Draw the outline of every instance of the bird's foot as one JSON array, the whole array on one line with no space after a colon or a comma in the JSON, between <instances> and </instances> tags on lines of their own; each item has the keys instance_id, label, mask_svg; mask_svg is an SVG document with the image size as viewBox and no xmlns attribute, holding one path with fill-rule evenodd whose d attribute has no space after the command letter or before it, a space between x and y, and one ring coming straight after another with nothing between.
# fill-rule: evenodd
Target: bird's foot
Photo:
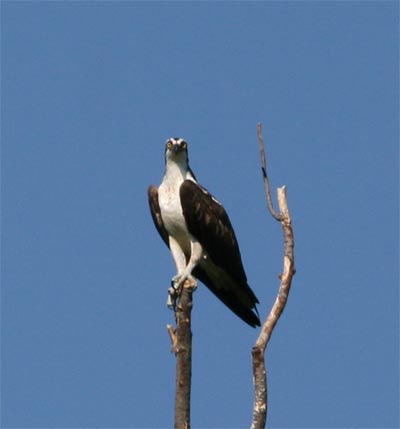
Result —
<instances>
[{"instance_id":1,"label":"bird's foot","mask_svg":"<svg viewBox=\"0 0 400 429\"><path fill-rule=\"evenodd\" d=\"M180 280L181 276L177 275L172 278L170 288L168 289L167 306L170 309L175 311L178 299L179 299L180 294L180 290L182 286L182 284Z\"/></svg>"},{"instance_id":2,"label":"bird's foot","mask_svg":"<svg viewBox=\"0 0 400 429\"><path fill-rule=\"evenodd\" d=\"M197 280L192 275L188 275L182 283L182 287L184 286L185 288L190 289L193 293L197 288Z\"/></svg>"},{"instance_id":3,"label":"bird's foot","mask_svg":"<svg viewBox=\"0 0 400 429\"><path fill-rule=\"evenodd\" d=\"M194 290L197 288L197 283L194 277L190 275L177 275L172 278L171 282L171 286L168 290L167 305L168 308L175 311L179 298L181 294L182 288L186 282L190 282L186 285Z\"/></svg>"}]
</instances>

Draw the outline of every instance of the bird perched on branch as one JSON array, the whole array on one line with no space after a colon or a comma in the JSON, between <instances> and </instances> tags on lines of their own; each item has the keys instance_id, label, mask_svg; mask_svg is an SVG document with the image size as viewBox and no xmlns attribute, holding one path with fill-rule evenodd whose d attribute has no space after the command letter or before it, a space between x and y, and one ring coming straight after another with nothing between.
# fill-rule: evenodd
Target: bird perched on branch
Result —
<instances>
[{"instance_id":1,"label":"bird perched on branch","mask_svg":"<svg viewBox=\"0 0 400 429\"><path fill-rule=\"evenodd\" d=\"M204 188L198 183L194 174L189 166L187 142L181 138L171 138L166 141L165 156L165 173L161 184L158 189L153 185L148 188L149 205L154 223L162 239L170 249L178 273L172 280L172 292L179 289L192 275L203 283L228 307L245 322L254 327L261 325L256 308L258 300L248 284L235 234L228 216L223 206Z\"/></svg>"}]
</instances>

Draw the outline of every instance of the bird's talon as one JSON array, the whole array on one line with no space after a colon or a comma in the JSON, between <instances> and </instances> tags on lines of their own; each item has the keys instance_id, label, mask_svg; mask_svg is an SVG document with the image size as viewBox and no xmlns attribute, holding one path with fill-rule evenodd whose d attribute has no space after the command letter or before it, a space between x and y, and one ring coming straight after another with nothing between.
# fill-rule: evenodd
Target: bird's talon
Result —
<instances>
[{"instance_id":1,"label":"bird's talon","mask_svg":"<svg viewBox=\"0 0 400 429\"><path fill-rule=\"evenodd\" d=\"M171 287L175 289L176 290L178 290L180 286L181 282L181 276L179 275L175 275L171 280Z\"/></svg>"},{"instance_id":2,"label":"bird's talon","mask_svg":"<svg viewBox=\"0 0 400 429\"><path fill-rule=\"evenodd\" d=\"M180 293L181 284L179 276L176 276L172 278L171 282L171 286L168 290L167 305L168 308L175 311L176 309L177 303Z\"/></svg>"},{"instance_id":3,"label":"bird's talon","mask_svg":"<svg viewBox=\"0 0 400 429\"><path fill-rule=\"evenodd\" d=\"M176 290L172 287L171 286L168 290L167 305L168 308L175 311L177 298Z\"/></svg>"},{"instance_id":4,"label":"bird's talon","mask_svg":"<svg viewBox=\"0 0 400 429\"><path fill-rule=\"evenodd\" d=\"M196 279L192 276L188 276L185 280L184 285L185 283L185 287L189 289L193 292L197 289L197 283Z\"/></svg>"}]
</instances>

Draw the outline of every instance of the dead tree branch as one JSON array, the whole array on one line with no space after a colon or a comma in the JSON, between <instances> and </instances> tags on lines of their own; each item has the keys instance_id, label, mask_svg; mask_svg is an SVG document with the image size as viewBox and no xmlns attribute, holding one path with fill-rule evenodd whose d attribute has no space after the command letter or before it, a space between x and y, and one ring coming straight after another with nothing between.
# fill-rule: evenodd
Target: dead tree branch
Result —
<instances>
[{"instance_id":1,"label":"dead tree branch","mask_svg":"<svg viewBox=\"0 0 400 429\"><path fill-rule=\"evenodd\" d=\"M286 187L277 188L277 196L280 213L276 212L273 207L267 173L266 160L261 124L257 125L259 148L260 146L261 165L268 208L272 216L281 223L284 239L283 272L280 277L280 284L277 296L268 316L263 325L259 336L252 350L254 387L254 398L253 417L251 429L264 429L266 424L268 404L268 394L265 361L265 351L274 329L286 305L291 285L292 278L295 273L294 262L294 240L292 224L286 198Z\"/></svg>"},{"instance_id":2,"label":"dead tree branch","mask_svg":"<svg viewBox=\"0 0 400 429\"><path fill-rule=\"evenodd\" d=\"M258 141L259 145L261 161L261 166L263 177L265 191L268 208L271 214L276 220L281 221L283 215L278 213L274 210L273 206L270 189L269 181L267 173L266 160L265 150L262 133L262 124L257 124Z\"/></svg>"},{"instance_id":3,"label":"dead tree branch","mask_svg":"<svg viewBox=\"0 0 400 429\"><path fill-rule=\"evenodd\" d=\"M187 279L183 285L175 311L176 330L171 325L167 325L167 329L171 339L172 347L171 351L176 355L176 376L174 429L190 429L190 407L192 347L191 317L192 303L192 294L196 287L196 282L192 279Z\"/></svg>"}]
</instances>

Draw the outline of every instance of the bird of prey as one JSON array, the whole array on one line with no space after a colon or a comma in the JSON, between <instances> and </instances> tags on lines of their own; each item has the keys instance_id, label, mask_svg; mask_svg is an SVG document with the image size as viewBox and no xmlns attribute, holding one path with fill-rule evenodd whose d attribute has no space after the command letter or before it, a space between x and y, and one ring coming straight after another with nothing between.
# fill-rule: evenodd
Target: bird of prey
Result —
<instances>
[{"instance_id":1,"label":"bird of prey","mask_svg":"<svg viewBox=\"0 0 400 429\"><path fill-rule=\"evenodd\" d=\"M161 184L158 189L152 185L148 188L148 196L151 213L154 223L161 237L170 250L177 269L177 274L172 281L172 285L176 288L192 275L203 283L228 307L245 322L251 326L259 326L260 322L256 307L258 300L248 284L247 279L243 266L237 240L229 218L223 206L204 188L198 183L194 174L189 166L187 143L183 138L171 138L166 141L165 156L165 173Z\"/></svg>"}]
</instances>

